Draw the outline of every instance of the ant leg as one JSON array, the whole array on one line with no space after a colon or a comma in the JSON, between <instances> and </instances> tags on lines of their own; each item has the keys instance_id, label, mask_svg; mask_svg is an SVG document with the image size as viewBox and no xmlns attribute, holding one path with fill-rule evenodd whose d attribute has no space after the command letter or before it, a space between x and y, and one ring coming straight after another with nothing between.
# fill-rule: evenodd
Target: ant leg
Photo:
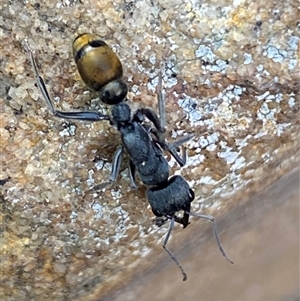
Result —
<instances>
[{"instance_id":1,"label":"ant leg","mask_svg":"<svg viewBox=\"0 0 300 301\"><path fill-rule=\"evenodd\" d=\"M101 190L105 188L109 185L115 182L120 170L120 166L122 161L123 155L123 150L122 146L118 146L118 147L114 154L112 165L112 169L109 181L96 185L93 188L93 190Z\"/></svg>"},{"instance_id":2,"label":"ant leg","mask_svg":"<svg viewBox=\"0 0 300 301\"><path fill-rule=\"evenodd\" d=\"M169 229L167 234L165 238L163 243L163 247L165 250L180 269L183 276L183 281L186 281L187 279L187 275L184 270L183 268L177 260L175 256L166 246L166 245L168 241L172 230L174 226L174 217L172 217L171 220Z\"/></svg>"},{"instance_id":3,"label":"ant leg","mask_svg":"<svg viewBox=\"0 0 300 301\"><path fill-rule=\"evenodd\" d=\"M170 144L169 143L169 147L173 148L174 149L179 149L181 145L182 145L190 140L194 137L194 134L188 134L184 136L183 137L178 139L179 140L176 140Z\"/></svg>"},{"instance_id":4,"label":"ant leg","mask_svg":"<svg viewBox=\"0 0 300 301\"><path fill-rule=\"evenodd\" d=\"M135 121L141 123L143 122L143 117L145 116L152 122L155 127L156 128L151 128L150 132L155 136L157 140L156 142L161 146L163 150L170 152L170 153L178 163L181 167L185 165L186 161L186 159L187 158L183 159L177 153L180 146L188 141L194 137L194 135L192 134L185 135L185 136L177 140L170 144L166 142L165 137L165 128L163 127L162 126L158 116L157 115L154 111L148 108L140 108L134 113L133 117L133 121Z\"/></svg>"},{"instance_id":5,"label":"ant leg","mask_svg":"<svg viewBox=\"0 0 300 301\"><path fill-rule=\"evenodd\" d=\"M176 222L183 225L183 229L187 227L190 224L189 219L190 216L188 212L190 209L190 203L184 207L187 209L185 210L184 211L183 217L180 218L175 215L174 214L174 218L175 222Z\"/></svg>"},{"instance_id":6,"label":"ant leg","mask_svg":"<svg viewBox=\"0 0 300 301\"><path fill-rule=\"evenodd\" d=\"M181 138L169 144L170 143L165 142L165 146L163 148L168 151L170 152L170 153L178 163L181 167L185 165L187 157L185 148L183 148L182 152L182 156L181 158L178 154L178 151L181 145L182 145L190 140L194 137L194 134L188 134Z\"/></svg>"},{"instance_id":7,"label":"ant leg","mask_svg":"<svg viewBox=\"0 0 300 301\"><path fill-rule=\"evenodd\" d=\"M161 126L165 129L166 125L165 108L165 100L162 93L162 70L164 67L164 62L161 62L161 65L159 73L157 89L157 94L159 113Z\"/></svg>"},{"instance_id":8,"label":"ant leg","mask_svg":"<svg viewBox=\"0 0 300 301\"><path fill-rule=\"evenodd\" d=\"M24 47L27 52L28 52L30 60L32 66L37 80L37 84L43 96L47 103L50 110L54 116L66 119L72 119L76 120L89 121L93 122L105 120L110 120L110 117L99 112L92 112L88 111L78 112L63 112L55 109L52 101L49 95L47 90L43 79L39 74L36 62L33 56L33 54L27 43L25 43Z\"/></svg>"},{"instance_id":9,"label":"ant leg","mask_svg":"<svg viewBox=\"0 0 300 301\"><path fill-rule=\"evenodd\" d=\"M162 71L165 66L165 64L162 60L161 64L158 78L157 93L158 104L160 121L161 126L164 130L166 127L166 117L165 102L165 98L163 97L162 90ZM180 146L190 140L194 135L188 135L176 141L171 144L166 143L165 147L162 148L164 148L171 153L171 154L176 160L179 164L181 166L185 165L186 161L186 152L183 153L183 155L182 160L177 154L177 148L179 149ZM165 139L161 140L159 139L158 138L159 142L165 143Z\"/></svg>"},{"instance_id":10,"label":"ant leg","mask_svg":"<svg viewBox=\"0 0 300 301\"><path fill-rule=\"evenodd\" d=\"M133 188L137 188L137 185L135 179L135 170L136 168L132 161L133 160L129 160L129 166L128 168L129 172L129 176L132 189Z\"/></svg>"},{"instance_id":11,"label":"ant leg","mask_svg":"<svg viewBox=\"0 0 300 301\"><path fill-rule=\"evenodd\" d=\"M88 191L92 192L96 190L101 190L112 184L116 179L118 175L120 170L120 166L122 161L123 155L123 147L119 145L114 154L112 165L112 169L109 181L104 182L100 184L96 185L91 189ZM92 208L94 206L95 200L94 200L91 205Z\"/></svg>"},{"instance_id":12,"label":"ant leg","mask_svg":"<svg viewBox=\"0 0 300 301\"><path fill-rule=\"evenodd\" d=\"M141 123L144 121L144 116L148 118L153 124L160 135L162 135L165 133L165 129L166 128L162 127L160 120L158 116L152 109L148 108L140 108L134 113L133 117L133 121L135 121ZM163 137L162 139L164 139Z\"/></svg>"},{"instance_id":13,"label":"ant leg","mask_svg":"<svg viewBox=\"0 0 300 301\"><path fill-rule=\"evenodd\" d=\"M162 70L164 67L164 62L161 62L161 65L158 77L157 94L158 104L159 114L159 118L157 115L154 111L148 108L144 108L138 109L133 118L134 121L139 121L140 123L143 121L143 117L140 116L142 115L146 116L153 124L158 131L161 136L159 140L163 141L164 139L164 135L166 126L165 107L165 101L162 92Z\"/></svg>"},{"instance_id":14,"label":"ant leg","mask_svg":"<svg viewBox=\"0 0 300 301\"><path fill-rule=\"evenodd\" d=\"M168 151L178 163L181 167L185 165L186 161L186 150L183 150L183 153L181 158L178 153L180 146L187 142L194 137L194 134L189 134L177 140L172 143L168 143L163 139L162 141L161 136L155 128L151 128L151 132L157 139L157 143L161 146L163 150Z\"/></svg>"},{"instance_id":15,"label":"ant leg","mask_svg":"<svg viewBox=\"0 0 300 301\"><path fill-rule=\"evenodd\" d=\"M159 227L160 227L166 223L166 222L170 219L164 216L158 216L160 217L155 217L153 220L154 224Z\"/></svg>"},{"instance_id":16,"label":"ant leg","mask_svg":"<svg viewBox=\"0 0 300 301\"><path fill-rule=\"evenodd\" d=\"M227 260L229 262L232 264L234 264L234 263L228 256L224 250L221 244L218 233L216 222L214 217L210 215L204 215L190 212L186 211L187 214L197 217L202 218L209 220L213 223L213 230L215 237L217 241L218 246L222 254Z\"/></svg>"},{"instance_id":17,"label":"ant leg","mask_svg":"<svg viewBox=\"0 0 300 301\"><path fill-rule=\"evenodd\" d=\"M123 148L120 144L114 154L112 165L112 169L110 178L109 179L110 182L115 182L118 175L119 175L120 167L123 157Z\"/></svg>"}]
</instances>

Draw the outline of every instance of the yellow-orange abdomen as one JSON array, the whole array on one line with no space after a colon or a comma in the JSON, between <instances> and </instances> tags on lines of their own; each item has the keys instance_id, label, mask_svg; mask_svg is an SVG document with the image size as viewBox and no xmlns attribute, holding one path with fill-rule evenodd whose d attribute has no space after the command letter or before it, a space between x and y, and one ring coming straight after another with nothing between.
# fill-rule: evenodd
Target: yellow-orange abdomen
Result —
<instances>
[{"instance_id":1,"label":"yellow-orange abdomen","mask_svg":"<svg viewBox=\"0 0 300 301\"><path fill-rule=\"evenodd\" d=\"M85 33L79 36L74 40L73 45L73 53L75 61L77 65L78 70L83 80L88 87L94 90L99 91L103 86L112 81L116 79L121 78L123 74L123 70L122 65L118 57L106 43L94 35Z\"/></svg>"}]
</instances>

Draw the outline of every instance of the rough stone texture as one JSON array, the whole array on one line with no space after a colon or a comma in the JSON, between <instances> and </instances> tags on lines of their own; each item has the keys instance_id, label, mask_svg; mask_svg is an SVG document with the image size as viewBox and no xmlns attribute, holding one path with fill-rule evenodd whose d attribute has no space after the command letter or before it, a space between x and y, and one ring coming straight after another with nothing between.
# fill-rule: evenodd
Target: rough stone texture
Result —
<instances>
[{"instance_id":1,"label":"rough stone texture","mask_svg":"<svg viewBox=\"0 0 300 301\"><path fill-rule=\"evenodd\" d=\"M26 39L34 52L51 96L60 110L95 110L104 107L98 102L96 94L88 90L80 80L71 53L72 40L78 33L91 32L99 35L115 49L124 65L125 77L130 89L129 97L133 107L142 106L156 107L156 88L161 61L165 62L163 73L169 135L170 141L187 133L195 133L195 137L187 145L189 157L186 167L180 169L170 157L172 173L181 173L197 193L192 210L219 216L242 202L244 198L257 192L290 170L298 162L299 138L299 2L294 0L282 1L173 1L48 1L44 3L0 0L1 74L0 98L1 104L1 220L1 300L93 300L100 299L128 282L138 270L145 270L157 263L162 256L169 260L159 244L169 225L160 229L152 224L152 214L145 197L145 186L135 190L131 189L125 164L121 175L115 184L101 192L91 189L96 185L108 179L114 151L120 142L118 132L107 123L67 122L52 116L35 85L36 81L23 46ZM171 240L185 240L181 232L188 233L189 227L185 230L175 227ZM192 224L200 223L192 218Z\"/></svg>"}]
</instances>

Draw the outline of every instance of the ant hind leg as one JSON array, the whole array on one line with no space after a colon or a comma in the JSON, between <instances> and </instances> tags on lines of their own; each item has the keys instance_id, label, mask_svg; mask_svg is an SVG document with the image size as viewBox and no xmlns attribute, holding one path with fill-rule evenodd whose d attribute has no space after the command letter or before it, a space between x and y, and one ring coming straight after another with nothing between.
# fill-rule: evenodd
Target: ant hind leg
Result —
<instances>
[{"instance_id":1,"label":"ant hind leg","mask_svg":"<svg viewBox=\"0 0 300 301\"><path fill-rule=\"evenodd\" d=\"M206 215L200 214L195 213L186 211L186 213L192 216L193 216L206 219L211 221L213 224L213 231L219 248L222 254L227 260L229 262L232 264L234 264L234 262L229 258L224 249L220 241L220 239L218 234L217 225L214 217L210 215Z\"/></svg>"},{"instance_id":2,"label":"ant hind leg","mask_svg":"<svg viewBox=\"0 0 300 301\"><path fill-rule=\"evenodd\" d=\"M166 246L167 242L168 242L169 238L174 226L174 217L172 217L171 220L170 226L167 234L164 240L163 245L164 250L168 253L171 258L176 264L179 268L180 269L183 276L183 281L186 281L187 279L187 275L183 268L178 261L175 256Z\"/></svg>"}]
</instances>

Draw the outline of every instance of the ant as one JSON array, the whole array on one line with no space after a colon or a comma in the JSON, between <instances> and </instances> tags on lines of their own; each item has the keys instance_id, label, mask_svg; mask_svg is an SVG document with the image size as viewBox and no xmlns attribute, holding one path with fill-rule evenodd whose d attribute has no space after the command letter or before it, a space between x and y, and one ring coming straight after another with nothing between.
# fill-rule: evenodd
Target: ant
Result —
<instances>
[{"instance_id":1,"label":"ant","mask_svg":"<svg viewBox=\"0 0 300 301\"><path fill-rule=\"evenodd\" d=\"M162 94L158 92L159 113L160 117L150 108L141 108L132 114L126 98L128 90L127 86L122 78L123 74L122 65L118 57L109 46L95 35L84 33L76 37L73 43L73 55L79 72L87 87L98 92L101 101L112 106L111 116L96 112L89 111L73 112L63 112L55 109L47 90L43 79L39 74L35 60L29 46L25 43L25 48L28 53L37 81L38 86L53 115L60 118L94 122L106 120L120 132L122 143L115 152L112 165L112 169L109 181L114 182L118 176L124 151L129 155L129 174L131 185L136 188L135 176L136 170L142 183L149 187L146 192L149 203L153 212L156 217L155 221L157 226L161 226L169 220L171 221L169 229L163 243L163 247L180 269L183 277L183 281L187 280L187 275L175 256L166 246L174 226L174 222L182 224L184 229L189 223L189 215L210 220L213 224L213 230L219 248L223 255L229 262L233 263L224 251L219 238L216 223L213 216L194 213L190 211L191 203L194 199L194 193L184 178L177 175L169 177L169 165L162 152L167 150L182 167L186 162L186 154L180 157L178 153L179 148L193 137L192 133L169 144L165 139L165 121L164 102ZM176 212L184 210L183 217L177 217ZM145 117L151 122L154 126L145 125ZM158 83L161 87L161 75Z\"/></svg>"}]
</instances>

